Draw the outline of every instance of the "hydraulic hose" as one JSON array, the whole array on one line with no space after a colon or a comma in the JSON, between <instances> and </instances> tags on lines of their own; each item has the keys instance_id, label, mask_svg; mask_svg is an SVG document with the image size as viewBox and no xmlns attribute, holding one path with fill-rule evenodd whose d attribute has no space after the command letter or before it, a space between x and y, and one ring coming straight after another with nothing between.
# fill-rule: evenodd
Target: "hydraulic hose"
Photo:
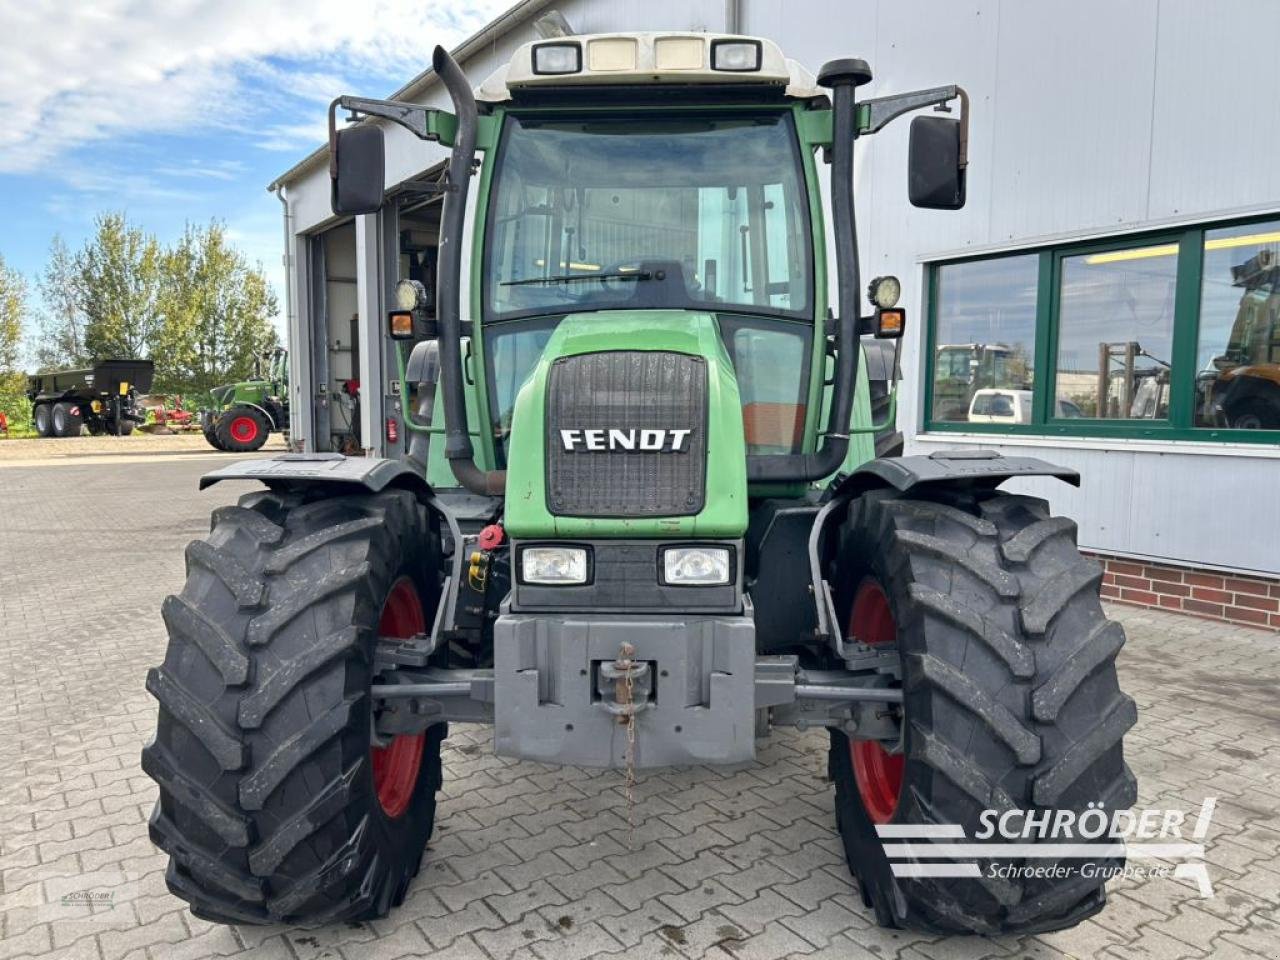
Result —
<instances>
[{"instance_id":1,"label":"hydraulic hose","mask_svg":"<svg viewBox=\"0 0 1280 960\"><path fill-rule=\"evenodd\" d=\"M448 165L437 260L437 290L436 309L439 328L440 380L445 424L445 454L457 479L465 489L482 495L501 496L505 491L506 471L484 471L477 466L468 426L462 365L460 300L461 294L461 253L466 202L475 154L478 119L476 102L466 76L447 50L438 45L433 52L433 67L451 97L457 120L457 129Z\"/></svg>"},{"instance_id":2,"label":"hydraulic hose","mask_svg":"<svg viewBox=\"0 0 1280 960\"><path fill-rule=\"evenodd\" d=\"M837 471L847 455L854 393L861 353L858 331L860 322L860 280L853 187L854 149L857 136L855 88L871 79L869 67L861 60L839 60L825 65L819 76L819 83L832 88L833 133L831 183L831 210L837 265L836 371L822 445L815 453L780 456L748 456L747 480L758 482L807 482L821 479Z\"/></svg>"}]
</instances>

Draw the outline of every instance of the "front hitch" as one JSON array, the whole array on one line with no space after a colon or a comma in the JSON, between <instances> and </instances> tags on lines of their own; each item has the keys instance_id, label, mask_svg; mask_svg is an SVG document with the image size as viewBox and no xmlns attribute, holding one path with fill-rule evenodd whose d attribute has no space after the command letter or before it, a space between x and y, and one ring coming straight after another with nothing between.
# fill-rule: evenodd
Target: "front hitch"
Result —
<instances>
[{"instance_id":1,"label":"front hitch","mask_svg":"<svg viewBox=\"0 0 1280 960\"><path fill-rule=\"evenodd\" d=\"M602 661L599 665L597 681L598 705L608 713L618 718L619 724L625 724L631 718L641 713L652 705L652 670L649 662L634 660L635 648L633 644L625 642L620 645L619 655L614 661Z\"/></svg>"}]
</instances>

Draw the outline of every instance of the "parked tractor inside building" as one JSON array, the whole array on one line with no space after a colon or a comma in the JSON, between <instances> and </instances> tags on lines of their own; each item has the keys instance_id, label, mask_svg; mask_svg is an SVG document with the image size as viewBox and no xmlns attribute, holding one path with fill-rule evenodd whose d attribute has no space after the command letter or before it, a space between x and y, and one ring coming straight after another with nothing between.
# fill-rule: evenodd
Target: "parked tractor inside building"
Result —
<instances>
[{"instance_id":1,"label":"parked tractor inside building","mask_svg":"<svg viewBox=\"0 0 1280 960\"><path fill-rule=\"evenodd\" d=\"M1136 794L1120 745L1136 707L1118 688L1114 661L1124 635L1099 606L1100 567L1077 552L1073 523L1050 515L1044 500L1001 492L1007 479L1045 475L1078 484L1073 471L976 449L876 460L861 337L897 339L907 321L892 277L873 281L863 310L853 198L855 143L909 111L950 106L912 119L907 177L910 202L928 210L964 204L969 103L957 86L858 101L872 71L862 59L830 61L815 79L764 38L644 33L535 40L474 93L457 63L439 47L433 62L454 111L343 96L331 109L333 208L340 215L377 215L384 202L383 121L449 146L434 312L412 280L397 289L389 334L415 343L399 379L410 446L403 460L296 454L226 465L201 483L250 478L267 486L215 511L212 533L187 548L187 585L163 604L170 646L146 685L160 703L158 729L142 763L161 788L150 835L171 856L166 882L201 918L230 923L329 923L381 916L404 898L432 834L447 722L492 723L494 751L503 757L621 769L751 762L758 738L778 727L827 727L837 826L864 902L881 924L953 932L1025 932L1066 928L1102 909L1106 873L1121 864L1102 837L1096 855L1034 862L1061 868L1023 873L999 847L938 876L947 838L975 837L984 811L1124 809ZM470 276L461 272L466 209L475 190ZM826 220L835 241L829 276ZM339 108L361 121L339 128Z\"/></svg>"},{"instance_id":2,"label":"parked tractor inside building","mask_svg":"<svg viewBox=\"0 0 1280 960\"><path fill-rule=\"evenodd\" d=\"M253 379L217 387L210 391L218 408L214 410L202 410L200 414L202 431L207 441L217 449L234 452L250 452L262 448L271 432L287 431L289 422L288 399L288 352L281 347L264 354L265 367L258 361Z\"/></svg>"},{"instance_id":3,"label":"parked tractor inside building","mask_svg":"<svg viewBox=\"0 0 1280 960\"><path fill-rule=\"evenodd\" d=\"M1280 429L1280 265L1273 250L1264 249L1243 263L1232 267L1232 283L1242 289L1240 303L1223 352L1213 358L1198 379L1202 400L1201 420L1204 424L1242 429Z\"/></svg>"}]
</instances>

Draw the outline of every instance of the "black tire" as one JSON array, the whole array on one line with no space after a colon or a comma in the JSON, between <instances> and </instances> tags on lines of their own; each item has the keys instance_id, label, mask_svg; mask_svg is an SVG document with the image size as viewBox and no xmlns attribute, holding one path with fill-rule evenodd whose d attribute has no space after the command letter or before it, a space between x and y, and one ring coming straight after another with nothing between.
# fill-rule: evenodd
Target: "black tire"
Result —
<instances>
[{"instance_id":1,"label":"black tire","mask_svg":"<svg viewBox=\"0 0 1280 960\"><path fill-rule=\"evenodd\" d=\"M207 442L214 448L218 450L226 450L221 445L217 436L217 417L212 416L206 421L202 421L202 432Z\"/></svg>"},{"instance_id":2,"label":"black tire","mask_svg":"<svg viewBox=\"0 0 1280 960\"><path fill-rule=\"evenodd\" d=\"M1234 404L1228 413L1228 422L1232 429L1271 429L1280 427L1280 410L1275 403L1260 399L1251 399Z\"/></svg>"},{"instance_id":3,"label":"black tire","mask_svg":"<svg viewBox=\"0 0 1280 960\"><path fill-rule=\"evenodd\" d=\"M223 450L233 452L250 452L255 451L264 445L270 433L270 424L266 417L256 408L244 406L235 406L222 413L217 420L215 426L218 442Z\"/></svg>"},{"instance_id":4,"label":"black tire","mask_svg":"<svg viewBox=\"0 0 1280 960\"><path fill-rule=\"evenodd\" d=\"M49 403L40 403L33 409L33 420L36 433L41 437L53 437L52 414L51 416L52 407Z\"/></svg>"},{"instance_id":5,"label":"black tire","mask_svg":"<svg viewBox=\"0 0 1280 960\"><path fill-rule=\"evenodd\" d=\"M121 436L129 436L134 432L135 426L135 421L129 420L121 420L117 431L116 425L112 424L109 429L110 434Z\"/></svg>"},{"instance_id":6,"label":"black tire","mask_svg":"<svg viewBox=\"0 0 1280 960\"><path fill-rule=\"evenodd\" d=\"M83 416L77 404L66 402L59 402L53 405L52 418L52 427L54 435L60 437L76 437L80 436L83 423Z\"/></svg>"},{"instance_id":7,"label":"black tire","mask_svg":"<svg viewBox=\"0 0 1280 960\"><path fill-rule=\"evenodd\" d=\"M903 674L904 758L896 807L884 822L903 824L961 824L969 841L977 840L983 810L1069 809L1079 814L1100 801L1108 812L1129 807L1136 799L1136 783L1122 757L1122 736L1137 721L1135 703L1119 690L1114 660L1125 639L1121 625L1107 620L1099 602L1100 566L1078 553L1073 522L1050 516L1043 500L994 492L908 500L890 491L873 491L854 502L840 538L834 574L839 608L850 611L854 589L868 577L882 586L893 618ZM850 868L881 925L952 933L1032 933L1068 928L1102 909L1105 872L1123 864L1115 859L1058 861L1074 869L1064 879L992 877L989 865L1054 864L1052 860L978 860L983 878L895 878L863 795L854 762L848 737L832 730L829 769L836 788L837 819ZM1091 842L1077 835L1061 842Z\"/></svg>"},{"instance_id":8,"label":"black tire","mask_svg":"<svg viewBox=\"0 0 1280 960\"><path fill-rule=\"evenodd\" d=\"M370 662L385 598L406 578L426 611L434 611L439 589L439 538L424 509L410 492L397 491L305 501L299 495L251 494L214 512L211 535L187 549L188 578L181 595L167 597L162 608L170 639L163 665L148 672L147 688L161 704L155 739L143 750L142 767L161 787L150 825L151 839L171 856L166 883L200 918L222 923L283 923L315 925L380 917L402 901L433 829L445 725L432 726L424 736L419 769L406 782L404 813L389 817L377 797L371 755Z\"/></svg>"}]
</instances>

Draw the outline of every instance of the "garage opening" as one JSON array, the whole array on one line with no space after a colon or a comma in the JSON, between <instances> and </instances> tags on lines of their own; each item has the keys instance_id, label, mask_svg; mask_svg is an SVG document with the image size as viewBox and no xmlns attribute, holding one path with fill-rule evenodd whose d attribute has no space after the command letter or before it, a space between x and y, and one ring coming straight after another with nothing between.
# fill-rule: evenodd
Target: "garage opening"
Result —
<instances>
[{"instance_id":1,"label":"garage opening","mask_svg":"<svg viewBox=\"0 0 1280 960\"><path fill-rule=\"evenodd\" d=\"M354 221L347 221L310 237L311 293L310 338L314 391L311 401L313 407L315 448L320 451L335 451L352 454L360 453L359 378L359 319L356 256L356 233Z\"/></svg>"}]
</instances>

